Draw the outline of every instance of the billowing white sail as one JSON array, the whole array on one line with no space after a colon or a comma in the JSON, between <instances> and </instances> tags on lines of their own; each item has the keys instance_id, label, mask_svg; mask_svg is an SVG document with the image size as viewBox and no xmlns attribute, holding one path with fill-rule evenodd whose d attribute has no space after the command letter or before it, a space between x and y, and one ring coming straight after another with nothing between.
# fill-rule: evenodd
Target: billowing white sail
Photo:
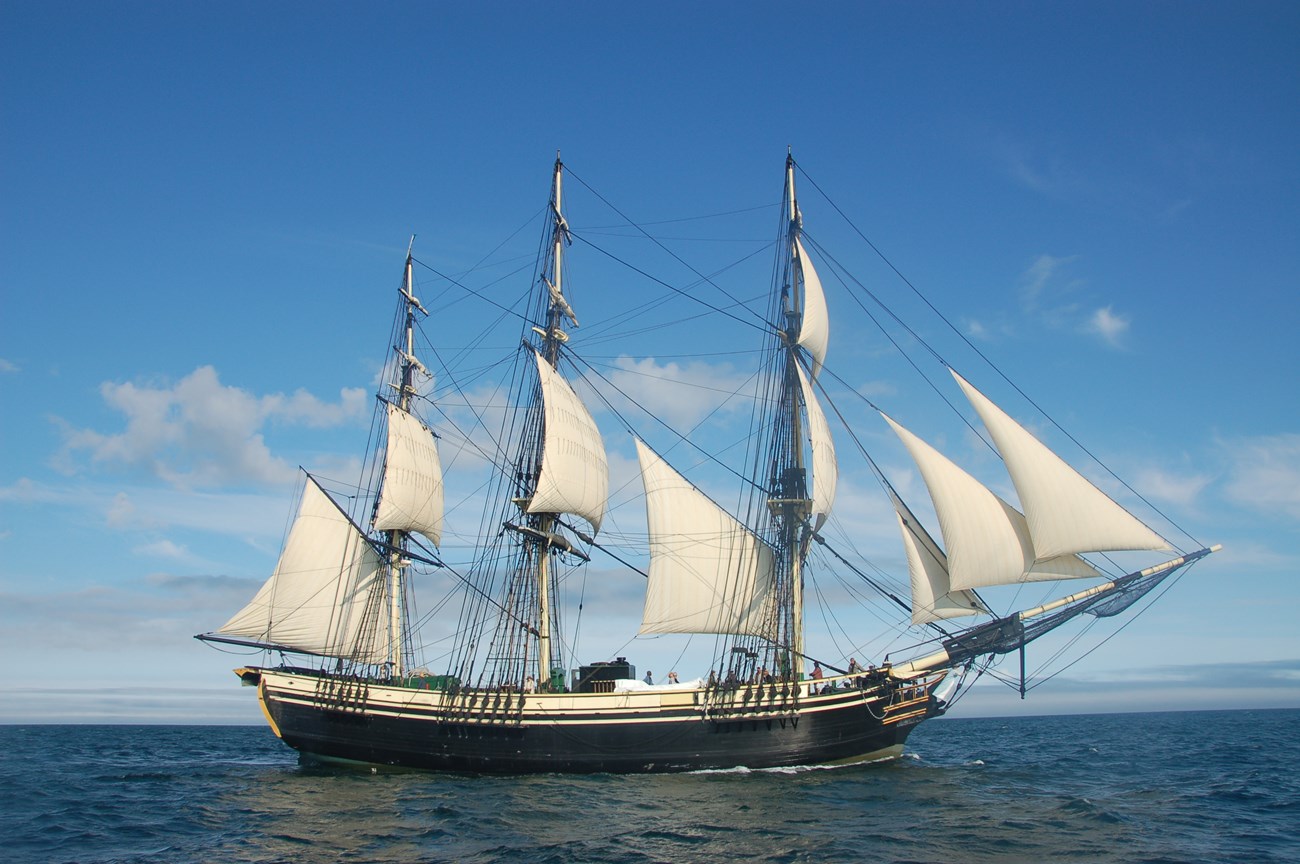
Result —
<instances>
[{"instance_id":1,"label":"billowing white sail","mask_svg":"<svg viewBox=\"0 0 1300 864\"><path fill-rule=\"evenodd\" d=\"M638 438L636 442L646 497L651 559L641 633L713 633L770 635L769 619L773 600L774 560L770 547L686 480Z\"/></svg>"},{"instance_id":2,"label":"billowing white sail","mask_svg":"<svg viewBox=\"0 0 1300 864\"><path fill-rule=\"evenodd\" d=\"M436 545L440 542L444 508L443 477L435 439L431 431L415 417L398 406L389 403L387 407L388 421L386 455L383 480L374 526L378 530L397 530L422 533Z\"/></svg>"},{"instance_id":3,"label":"billowing white sail","mask_svg":"<svg viewBox=\"0 0 1300 864\"><path fill-rule=\"evenodd\" d=\"M815 530L819 529L831 512L837 484L838 468L833 440L825 415L816 397L813 387L803 369L795 364L807 412L808 430L812 453L812 514Z\"/></svg>"},{"instance_id":4,"label":"billowing white sail","mask_svg":"<svg viewBox=\"0 0 1300 864\"><path fill-rule=\"evenodd\" d=\"M919 625L933 621L985 613L987 609L971 591L952 591L948 573L946 556L903 502L894 495L894 503L908 561L911 589L912 623Z\"/></svg>"},{"instance_id":5,"label":"billowing white sail","mask_svg":"<svg viewBox=\"0 0 1300 864\"><path fill-rule=\"evenodd\" d=\"M1071 554L1041 561L1036 558L1024 517L1012 507L936 450L887 416L882 414L903 442L920 469L934 504L947 552L950 587L955 590L1032 581L1096 577L1101 575L1086 562Z\"/></svg>"},{"instance_id":6,"label":"billowing white sail","mask_svg":"<svg viewBox=\"0 0 1300 864\"><path fill-rule=\"evenodd\" d=\"M954 371L953 375L989 431L1005 463L1024 510L1035 553L1042 559L1078 552L1125 550L1169 550L1169 544L1061 459Z\"/></svg>"},{"instance_id":7,"label":"billowing white sail","mask_svg":"<svg viewBox=\"0 0 1300 864\"><path fill-rule=\"evenodd\" d=\"M808 350L813 359L812 378L816 378L824 362L829 342L829 319L823 287L814 267L800 240L796 237L795 242L796 264L803 274L803 301L802 318L797 343Z\"/></svg>"},{"instance_id":8,"label":"billowing white sail","mask_svg":"<svg viewBox=\"0 0 1300 864\"><path fill-rule=\"evenodd\" d=\"M379 607L369 602L383 576L380 557L362 534L314 480L308 479L294 524L274 572L250 602L216 632L311 653L378 663L387 659L387 636L379 625Z\"/></svg>"},{"instance_id":9,"label":"billowing white sail","mask_svg":"<svg viewBox=\"0 0 1300 864\"><path fill-rule=\"evenodd\" d=\"M593 418L567 381L539 355L535 354L541 383L545 417L542 467L535 492L527 507L528 513L565 513L583 517L598 532L604 513L608 492L608 474L607 457L601 436Z\"/></svg>"}]
</instances>

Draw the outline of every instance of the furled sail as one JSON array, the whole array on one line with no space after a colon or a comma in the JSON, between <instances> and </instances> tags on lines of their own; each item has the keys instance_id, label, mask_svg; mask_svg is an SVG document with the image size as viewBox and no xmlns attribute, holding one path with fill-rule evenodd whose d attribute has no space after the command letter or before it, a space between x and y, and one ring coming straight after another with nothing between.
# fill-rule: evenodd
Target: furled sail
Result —
<instances>
[{"instance_id":1,"label":"furled sail","mask_svg":"<svg viewBox=\"0 0 1300 864\"><path fill-rule=\"evenodd\" d=\"M646 495L651 561L641 633L711 633L768 635L774 582L774 560L770 547L686 480L638 438L636 445Z\"/></svg>"},{"instance_id":2,"label":"furled sail","mask_svg":"<svg viewBox=\"0 0 1300 864\"><path fill-rule=\"evenodd\" d=\"M1100 575L1091 565L1074 555L1066 555L1044 560L1037 560L1024 517L1020 513L936 450L887 416L882 414L907 448L920 469L932 499L947 552L949 581L952 589L966 590L985 586L1060 579L1096 577Z\"/></svg>"},{"instance_id":3,"label":"furled sail","mask_svg":"<svg viewBox=\"0 0 1300 864\"><path fill-rule=\"evenodd\" d=\"M535 354L541 383L545 417L542 467L535 491L527 507L528 513L565 513L583 517L598 532L604 513L608 492L608 474L607 457L601 436L592 416L567 381L539 354Z\"/></svg>"},{"instance_id":4,"label":"furled sail","mask_svg":"<svg viewBox=\"0 0 1300 864\"><path fill-rule=\"evenodd\" d=\"M396 530L421 533L436 545L440 542L444 507L443 478L436 442L432 432L414 416L390 402L387 406L388 421L386 457L380 497L374 524L376 530Z\"/></svg>"},{"instance_id":5,"label":"furled sail","mask_svg":"<svg viewBox=\"0 0 1300 864\"><path fill-rule=\"evenodd\" d=\"M838 468L834 446L826 416L817 399L812 385L802 368L795 364L807 412L808 430L812 453L812 514L815 530L819 529L829 515L833 504L837 484Z\"/></svg>"},{"instance_id":6,"label":"furled sail","mask_svg":"<svg viewBox=\"0 0 1300 864\"><path fill-rule=\"evenodd\" d=\"M972 591L952 591L947 568L947 558L932 538L898 496L892 496L907 555L911 587L912 623L919 625L934 621L985 613L989 611Z\"/></svg>"},{"instance_id":7,"label":"furled sail","mask_svg":"<svg viewBox=\"0 0 1300 864\"><path fill-rule=\"evenodd\" d=\"M1040 559L1080 552L1124 550L1167 550L1171 548L1167 542L1081 475L960 376L951 372L988 429L1005 463L1024 511L1034 548Z\"/></svg>"},{"instance_id":8,"label":"furled sail","mask_svg":"<svg viewBox=\"0 0 1300 864\"><path fill-rule=\"evenodd\" d=\"M803 305L800 328L797 343L807 349L813 359L811 377L816 378L825 360L829 341L829 317L822 284L800 240L796 237L795 242L796 264L803 276Z\"/></svg>"},{"instance_id":9,"label":"furled sail","mask_svg":"<svg viewBox=\"0 0 1300 864\"><path fill-rule=\"evenodd\" d=\"M387 659L387 635L379 632L377 611L373 609L367 626L367 605L383 575L380 557L364 536L313 479L308 479L293 526L274 572L250 602L216 632L230 636L237 636L314 654L379 663Z\"/></svg>"}]
</instances>

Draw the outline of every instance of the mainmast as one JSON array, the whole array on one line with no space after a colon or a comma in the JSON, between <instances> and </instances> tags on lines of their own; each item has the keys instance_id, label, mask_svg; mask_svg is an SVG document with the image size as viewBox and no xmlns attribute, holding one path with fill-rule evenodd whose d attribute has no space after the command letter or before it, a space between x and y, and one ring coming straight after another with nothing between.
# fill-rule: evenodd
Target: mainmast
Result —
<instances>
[{"instance_id":1,"label":"mainmast","mask_svg":"<svg viewBox=\"0 0 1300 864\"><path fill-rule=\"evenodd\" d=\"M549 266L541 276L548 290L544 328L533 328L541 337L540 358L554 370L558 363L561 345L569 339L561 327L565 315L577 325L572 309L563 296L563 253L568 227L562 212L563 166L558 151L553 170L551 209L552 222ZM532 537L525 542L531 542L536 550L535 561L537 601L538 682L541 687L547 687L552 678L552 607L550 587L549 556L558 514L553 512L532 513L529 520ZM541 454L533 463L538 466L538 474L532 478L534 495L540 476Z\"/></svg>"},{"instance_id":2,"label":"mainmast","mask_svg":"<svg viewBox=\"0 0 1300 864\"><path fill-rule=\"evenodd\" d=\"M824 291L802 242L802 219L795 190L794 159L787 155L781 253L786 258L772 316L778 339L771 376L777 394L769 455L769 506L773 521L771 542L777 554L778 594L782 601L773 636L781 653L782 673L799 677L804 656L803 563L810 538L830 514L838 473L830 430L813 388L826 355L829 327Z\"/></svg>"},{"instance_id":3,"label":"mainmast","mask_svg":"<svg viewBox=\"0 0 1300 864\"><path fill-rule=\"evenodd\" d=\"M550 275L546 278L550 297L542 355L551 368L555 368L558 362L560 345L564 337L560 327L563 309L568 307L562 295L562 262L564 234L568 230L562 215L562 190L563 166L558 151L553 171L552 215L553 221ZM550 576L548 571L549 549L546 541L538 541L537 569L538 613L538 681L544 684L551 680L551 610L549 586ZM555 513L538 514L538 529L544 538L550 535L554 524Z\"/></svg>"},{"instance_id":4,"label":"mainmast","mask_svg":"<svg viewBox=\"0 0 1300 864\"><path fill-rule=\"evenodd\" d=\"M812 505L807 496L808 483L804 455L801 411L797 396L799 392L797 347L802 323L804 285L797 254L801 223L795 191L793 156L788 152L786 167L788 230L788 255L791 262L789 285L784 311L786 319L782 392L782 410L788 413L789 433L786 439L788 459L784 482L780 485L782 501L781 514L782 549L787 557L791 597L790 667L800 679L804 654L802 560L799 533Z\"/></svg>"},{"instance_id":5,"label":"mainmast","mask_svg":"<svg viewBox=\"0 0 1300 864\"><path fill-rule=\"evenodd\" d=\"M427 370L414 354L415 312L428 314L414 294L413 273L413 236L406 260L403 284L400 290L405 302L404 345L398 347L397 381L392 386L397 390L397 405L404 412L409 412L412 399L417 393L414 377L416 370L428 375ZM405 573L410 564L400 550L404 549L408 532L399 528L387 531L389 574L389 620L388 661L393 677L400 677L403 673L402 643L403 637L403 606Z\"/></svg>"}]
</instances>

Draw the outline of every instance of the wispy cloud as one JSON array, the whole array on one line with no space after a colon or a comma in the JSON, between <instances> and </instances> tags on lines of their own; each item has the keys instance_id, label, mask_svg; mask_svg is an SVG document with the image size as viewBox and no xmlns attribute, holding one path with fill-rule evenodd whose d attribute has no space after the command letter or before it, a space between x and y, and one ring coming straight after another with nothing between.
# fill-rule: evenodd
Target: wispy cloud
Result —
<instances>
[{"instance_id":1,"label":"wispy cloud","mask_svg":"<svg viewBox=\"0 0 1300 864\"><path fill-rule=\"evenodd\" d=\"M4 358L0 358L0 373L15 373L20 371L20 367L14 363Z\"/></svg>"},{"instance_id":2,"label":"wispy cloud","mask_svg":"<svg viewBox=\"0 0 1300 864\"><path fill-rule=\"evenodd\" d=\"M1010 322L997 320L993 321L974 319L969 319L964 322L967 335L974 339L987 342L1014 336L1016 332L1015 328Z\"/></svg>"},{"instance_id":3,"label":"wispy cloud","mask_svg":"<svg viewBox=\"0 0 1300 864\"><path fill-rule=\"evenodd\" d=\"M1082 327L1083 331L1099 337L1104 342L1112 347L1123 347L1123 337L1130 327L1130 319L1114 312L1111 305L1094 310Z\"/></svg>"},{"instance_id":4,"label":"wispy cloud","mask_svg":"<svg viewBox=\"0 0 1300 864\"><path fill-rule=\"evenodd\" d=\"M608 376L622 393L647 411L675 428L685 430L701 422L707 415L717 410L732 410L749 404L753 389L752 377L737 371L729 364L714 364L698 361L683 364L675 362L660 363L653 358L636 359L621 356L616 362L617 370Z\"/></svg>"},{"instance_id":5,"label":"wispy cloud","mask_svg":"<svg viewBox=\"0 0 1300 864\"><path fill-rule=\"evenodd\" d=\"M142 470L178 488L212 488L241 483L280 484L291 481L295 469L284 460L272 454L264 439L263 428L271 422L321 427L335 426L362 418L370 405L363 389L342 389L336 402L326 402L306 392L258 396L241 388L223 384L213 366L203 366L172 385L105 382L99 389L106 404L126 417L125 429L115 433L65 427L63 448L55 455L55 464L68 474L80 471L79 457L88 454L91 464Z\"/></svg>"},{"instance_id":6,"label":"wispy cloud","mask_svg":"<svg viewBox=\"0 0 1300 864\"><path fill-rule=\"evenodd\" d=\"M1042 253L1023 273L1021 279L1021 299L1027 311L1037 311L1040 298L1048 284L1063 264L1073 261L1075 256L1058 257Z\"/></svg>"},{"instance_id":7,"label":"wispy cloud","mask_svg":"<svg viewBox=\"0 0 1300 864\"><path fill-rule=\"evenodd\" d=\"M123 585L99 585L52 593L0 592L0 646L15 657L44 649L78 652L127 651L140 648L167 651L182 643L187 646L192 634L211 629L250 598L262 580L217 576L171 577L162 575L139 578Z\"/></svg>"},{"instance_id":8,"label":"wispy cloud","mask_svg":"<svg viewBox=\"0 0 1300 864\"><path fill-rule=\"evenodd\" d=\"M1130 667L1114 673L1053 678L1046 686L1035 690L1027 702L1008 698L1004 685L981 680L958 705L952 716L962 717L1070 713L1111 713L1234 708L1277 708L1300 707L1300 659L1288 659L1253 663L1216 663L1150 667Z\"/></svg>"},{"instance_id":9,"label":"wispy cloud","mask_svg":"<svg viewBox=\"0 0 1300 864\"><path fill-rule=\"evenodd\" d=\"M1254 511L1272 515L1282 514L1291 519L1300 520L1300 433L1284 433L1283 434L1237 439L1224 442L1231 460L1230 475L1224 491L1229 499Z\"/></svg>"},{"instance_id":10,"label":"wispy cloud","mask_svg":"<svg viewBox=\"0 0 1300 864\"><path fill-rule=\"evenodd\" d=\"M1058 199L1088 197L1095 193L1091 182L1073 165L1058 153L1044 153L1044 148L1004 133L995 134L992 144L994 158L1000 161L1006 173L1015 183L1038 194Z\"/></svg>"},{"instance_id":11,"label":"wispy cloud","mask_svg":"<svg viewBox=\"0 0 1300 864\"><path fill-rule=\"evenodd\" d=\"M0 487L0 501L28 507L51 506L90 515L92 520L121 531L158 531L174 528L184 528L263 541L279 537L282 532L286 499L281 490L263 495L243 493L206 493L146 486L109 489L101 486L73 483L65 485L42 483L23 478L8 487Z\"/></svg>"},{"instance_id":12,"label":"wispy cloud","mask_svg":"<svg viewBox=\"0 0 1300 864\"><path fill-rule=\"evenodd\" d=\"M137 686L103 687L7 687L0 691L0 722L20 724L29 723L147 723L256 725L262 720L255 700L237 686L204 688L169 685L164 688L152 688L146 692ZM295 758L286 754L286 761Z\"/></svg>"},{"instance_id":13,"label":"wispy cloud","mask_svg":"<svg viewBox=\"0 0 1300 864\"><path fill-rule=\"evenodd\" d=\"M185 546L169 540L163 539L135 547L134 552L138 555L149 557L164 558L176 560L188 560L191 556L189 551Z\"/></svg>"},{"instance_id":14,"label":"wispy cloud","mask_svg":"<svg viewBox=\"0 0 1300 864\"><path fill-rule=\"evenodd\" d=\"M1044 253L1038 256L1021 274L1019 288L1022 313L1040 325L1055 329L1072 329L1098 338L1110 348L1124 348L1124 338L1132 323L1130 317L1117 312L1112 305L1098 307L1089 312L1085 311L1086 280L1074 274L1072 265L1079 261L1079 256L1056 256ZM976 338L988 338L988 327L973 321L967 328Z\"/></svg>"},{"instance_id":15,"label":"wispy cloud","mask_svg":"<svg viewBox=\"0 0 1300 864\"><path fill-rule=\"evenodd\" d=\"M1137 475L1136 487L1142 490L1145 496L1185 507L1194 506L1201 493L1211 481L1212 477L1202 474L1186 476L1148 467Z\"/></svg>"},{"instance_id":16,"label":"wispy cloud","mask_svg":"<svg viewBox=\"0 0 1300 864\"><path fill-rule=\"evenodd\" d=\"M1068 272L1067 265L1077 260L1078 256L1059 257L1044 253L1038 256L1020 276L1020 297L1024 313L1042 320L1050 326L1059 326L1066 320L1077 314L1079 303L1071 298L1085 283Z\"/></svg>"}]
</instances>

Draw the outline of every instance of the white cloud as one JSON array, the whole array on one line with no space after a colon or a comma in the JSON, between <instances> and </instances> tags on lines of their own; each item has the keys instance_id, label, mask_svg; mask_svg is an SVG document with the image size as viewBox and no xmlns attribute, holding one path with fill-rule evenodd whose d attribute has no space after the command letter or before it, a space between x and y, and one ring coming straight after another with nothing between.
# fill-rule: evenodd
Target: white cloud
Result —
<instances>
[{"instance_id":1,"label":"white cloud","mask_svg":"<svg viewBox=\"0 0 1300 864\"><path fill-rule=\"evenodd\" d=\"M24 477L9 487L0 487L0 502L10 502L27 507L51 505L73 513L86 513L115 530L159 532L179 528L238 537L258 545L282 537L286 511L292 504L283 489L262 495L246 493L210 493L138 486L116 491L99 486L82 484L54 485L38 483ZM355 467L349 476L357 475Z\"/></svg>"},{"instance_id":2,"label":"white cloud","mask_svg":"<svg viewBox=\"0 0 1300 864\"><path fill-rule=\"evenodd\" d=\"M753 377L738 372L729 364L716 365L700 361L683 364L672 362L660 364L653 358L635 359L624 356L616 361L617 370L608 376L622 393L650 413L678 430L687 430L699 423L711 412L718 409L732 410L749 404L753 388Z\"/></svg>"},{"instance_id":3,"label":"white cloud","mask_svg":"<svg viewBox=\"0 0 1300 864\"><path fill-rule=\"evenodd\" d=\"M165 539L138 546L134 550L135 554L150 557L158 557L179 560L184 560L190 558L189 550L184 546Z\"/></svg>"},{"instance_id":4,"label":"white cloud","mask_svg":"<svg viewBox=\"0 0 1300 864\"><path fill-rule=\"evenodd\" d=\"M111 527L119 528L127 526L134 522L136 514L134 505L127 494L119 491L113 498L105 514L107 524Z\"/></svg>"},{"instance_id":5,"label":"white cloud","mask_svg":"<svg viewBox=\"0 0 1300 864\"><path fill-rule=\"evenodd\" d=\"M1122 338L1129 328L1130 324L1130 319L1114 312L1111 306L1106 306L1095 310L1083 326L1084 331L1098 336L1105 342L1113 347L1122 347Z\"/></svg>"},{"instance_id":6,"label":"white cloud","mask_svg":"<svg viewBox=\"0 0 1300 864\"><path fill-rule=\"evenodd\" d=\"M1254 510L1269 514L1282 514L1300 521L1300 433L1285 433L1276 435L1261 436L1226 442L1232 462L1226 493L1229 498Z\"/></svg>"},{"instance_id":7,"label":"white cloud","mask_svg":"<svg viewBox=\"0 0 1300 864\"><path fill-rule=\"evenodd\" d=\"M1130 318L1115 312L1112 305L1096 308L1090 313L1085 313L1078 298L1086 285L1085 280L1071 275L1066 267L1079 256L1060 257L1041 253L1020 276L1020 294L1023 313L1049 328L1074 328L1081 332L1098 337L1109 346L1119 348L1131 324ZM989 327L973 322L967 327L975 338L989 338Z\"/></svg>"},{"instance_id":8,"label":"white cloud","mask_svg":"<svg viewBox=\"0 0 1300 864\"><path fill-rule=\"evenodd\" d=\"M1202 490L1210 483L1211 477L1204 475L1180 476L1156 469L1146 469L1137 476L1136 488L1140 489L1146 497L1173 503L1186 507L1194 505Z\"/></svg>"},{"instance_id":9,"label":"white cloud","mask_svg":"<svg viewBox=\"0 0 1300 864\"><path fill-rule=\"evenodd\" d=\"M882 380L870 380L857 387L857 391L860 395L869 399L874 399L882 397L895 396L898 392L898 388L893 382Z\"/></svg>"},{"instance_id":10,"label":"white cloud","mask_svg":"<svg viewBox=\"0 0 1300 864\"><path fill-rule=\"evenodd\" d=\"M987 320L969 319L964 323L967 335L976 340L988 342L1017 335L1016 330L1012 324L1004 320Z\"/></svg>"},{"instance_id":11,"label":"white cloud","mask_svg":"<svg viewBox=\"0 0 1300 864\"><path fill-rule=\"evenodd\" d=\"M20 371L20 367L14 363L4 358L0 358L0 373L15 373Z\"/></svg>"},{"instance_id":12,"label":"white cloud","mask_svg":"<svg viewBox=\"0 0 1300 864\"><path fill-rule=\"evenodd\" d=\"M1044 253L1038 256L1020 276L1020 292L1022 307L1025 314L1036 318L1049 327L1064 326L1078 315L1078 303L1070 299L1084 284L1083 280L1070 276L1065 266L1077 260L1078 256L1059 257Z\"/></svg>"},{"instance_id":13,"label":"white cloud","mask_svg":"<svg viewBox=\"0 0 1300 864\"><path fill-rule=\"evenodd\" d=\"M1089 194L1093 184L1074 166L1065 161L1059 154L1042 152L1041 148L1030 142L1004 134L997 134L991 142L994 156L1000 161L1008 175L1018 184L1036 193L1055 198L1074 198Z\"/></svg>"},{"instance_id":14,"label":"white cloud","mask_svg":"<svg viewBox=\"0 0 1300 864\"><path fill-rule=\"evenodd\" d=\"M315 396L301 389L290 396L276 395L263 397L262 404L267 415L286 422L299 423L315 428L336 426L365 415L370 406L368 394L364 388L345 388L340 391L339 401L335 403L323 402Z\"/></svg>"},{"instance_id":15,"label":"white cloud","mask_svg":"<svg viewBox=\"0 0 1300 864\"><path fill-rule=\"evenodd\" d=\"M126 417L126 429L110 435L91 429L66 429L63 449L55 457L56 465L75 474L78 454L88 453L93 464L144 470L178 488L217 487L237 483L280 484L292 481L294 470L286 461L272 454L262 435L268 421L317 427L335 426L363 417L369 404L362 389L342 389L337 402L325 402L302 390L291 395L273 394L259 397L243 389L222 384L214 367L204 365L171 386L106 382L99 388L105 403Z\"/></svg>"},{"instance_id":16,"label":"white cloud","mask_svg":"<svg viewBox=\"0 0 1300 864\"><path fill-rule=\"evenodd\" d=\"M1043 253L1023 272L1021 279L1021 295L1026 308L1031 311L1036 310L1040 298L1049 282L1058 271L1062 264L1073 260L1073 256L1062 258Z\"/></svg>"}]
</instances>

